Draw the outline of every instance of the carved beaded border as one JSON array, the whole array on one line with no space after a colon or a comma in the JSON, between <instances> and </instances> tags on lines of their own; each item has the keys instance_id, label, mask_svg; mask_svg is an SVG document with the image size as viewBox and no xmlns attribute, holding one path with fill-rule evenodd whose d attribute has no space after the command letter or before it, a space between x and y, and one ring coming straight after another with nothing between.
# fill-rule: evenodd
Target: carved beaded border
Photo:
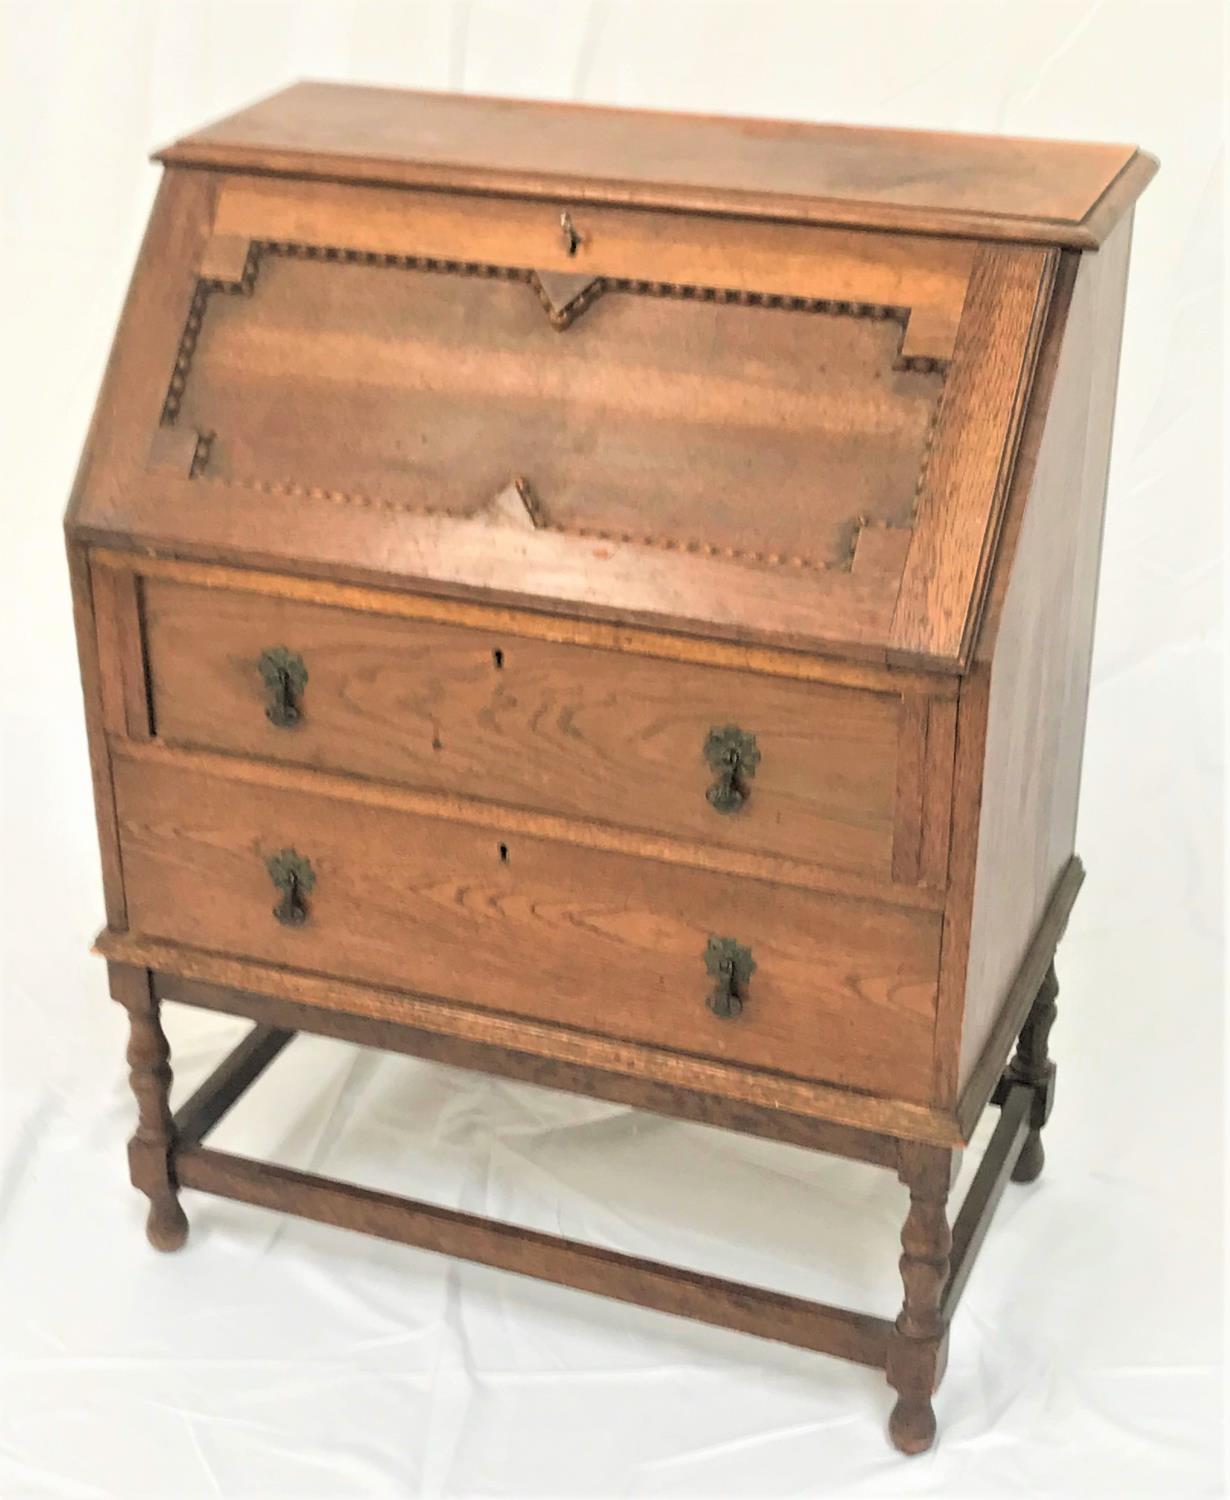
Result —
<instances>
[{"instance_id":1,"label":"carved beaded border","mask_svg":"<svg viewBox=\"0 0 1230 1500\"><path fill-rule=\"evenodd\" d=\"M199 278L182 334L161 415L161 425L172 426L176 421L210 297L215 292L248 296L253 293L260 261L266 255L517 282L529 286L536 294L552 326L562 332L603 295L609 292L778 310L898 322L903 340L910 309L900 306L641 279L599 276L561 308L552 303L533 269L418 255L367 251L286 241L252 241L240 279ZM860 515L851 527L848 548L841 559L831 563L774 552L756 552L694 540L621 533L577 526L561 527L544 520L542 529L592 540L815 571L849 570L862 529L880 524ZM287 481L211 478L212 482L253 491L426 516L458 519L457 511ZM893 370L940 375L940 387L933 402L914 491L913 510L924 484L938 422L948 361L934 357L902 355L899 342ZM214 433L207 433L199 441L189 478L204 474Z\"/></svg>"}]
</instances>

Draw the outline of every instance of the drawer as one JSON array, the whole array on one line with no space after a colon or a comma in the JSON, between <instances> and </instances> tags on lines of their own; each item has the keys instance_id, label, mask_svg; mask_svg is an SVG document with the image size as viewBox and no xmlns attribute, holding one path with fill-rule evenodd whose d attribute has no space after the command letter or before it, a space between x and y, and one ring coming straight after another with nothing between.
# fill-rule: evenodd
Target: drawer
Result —
<instances>
[{"instance_id":1,"label":"drawer","mask_svg":"<svg viewBox=\"0 0 1230 1500\"><path fill-rule=\"evenodd\" d=\"M940 926L938 913L862 902L410 813L381 787L359 785L344 797L303 784L277 788L268 775L213 774L159 752L114 762L120 838L130 926L135 933L296 969L372 983L671 1049L924 1102L930 1085ZM735 988L744 1006L738 1016L720 1017L706 1003L719 982L705 961L711 938L732 940L750 952L755 971ZM286 850L309 863L303 925L284 925L273 913L280 895L267 863Z\"/></svg>"},{"instance_id":2,"label":"drawer","mask_svg":"<svg viewBox=\"0 0 1230 1500\"><path fill-rule=\"evenodd\" d=\"M419 619L388 617L343 608L149 578L144 583L144 615L153 724L163 741L367 777L812 863L890 881L893 870L902 700L900 696L671 661ZM294 724L271 723L262 655L284 648L301 660L307 682L293 694ZM731 726L750 738L731 802L744 798L737 810L720 811L722 774L711 762L720 749L710 736Z\"/></svg>"}]
</instances>

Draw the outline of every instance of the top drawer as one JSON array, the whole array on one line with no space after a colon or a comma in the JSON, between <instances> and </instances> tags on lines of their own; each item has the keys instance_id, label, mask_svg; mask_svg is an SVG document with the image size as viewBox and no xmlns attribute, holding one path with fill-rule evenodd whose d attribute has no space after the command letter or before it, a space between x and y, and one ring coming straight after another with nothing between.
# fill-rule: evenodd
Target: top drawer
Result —
<instances>
[{"instance_id":1,"label":"top drawer","mask_svg":"<svg viewBox=\"0 0 1230 1500\"><path fill-rule=\"evenodd\" d=\"M218 750L373 778L822 865L889 881L917 820L901 795L912 779L901 771L919 752L913 717L900 696L673 661L420 618L405 618L152 577L144 580L144 620L153 729L167 743ZM291 713L278 713L279 662L291 661ZM718 741L743 752L733 777L724 771Z\"/></svg>"}]
</instances>

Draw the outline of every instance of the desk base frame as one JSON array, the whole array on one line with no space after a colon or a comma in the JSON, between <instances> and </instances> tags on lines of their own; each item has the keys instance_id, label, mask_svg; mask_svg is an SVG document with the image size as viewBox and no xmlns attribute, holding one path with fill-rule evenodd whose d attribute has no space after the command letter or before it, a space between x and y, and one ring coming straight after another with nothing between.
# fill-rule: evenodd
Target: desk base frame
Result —
<instances>
[{"instance_id":1,"label":"desk base frame","mask_svg":"<svg viewBox=\"0 0 1230 1500\"><path fill-rule=\"evenodd\" d=\"M1055 1070L1046 1051L1057 991L1052 955L1063 921L1043 924L1020 976L1033 985L1042 960L1047 965L1017 1038L1017 1051L993 1090L1000 1119L950 1230L946 1204L958 1153L954 1148L753 1110L674 1090L669 1099L634 1100L658 1111L807 1145L894 1169L911 1196L901 1238L902 1308L895 1321L741 1284L212 1149L203 1143L210 1131L300 1031L421 1055L441 1056L439 1037L428 1046L421 1031L167 975L124 963L110 963L112 994L129 1011L131 1080L138 1107L138 1126L129 1148L131 1180L149 1198L148 1239L159 1251L178 1249L189 1231L177 1194L189 1188L473 1261L884 1369L898 1397L888 1427L895 1446L909 1455L930 1448L937 1428L931 1399L944 1371L950 1323L1005 1185L1035 1179L1043 1164L1040 1134L1053 1104ZM169 1050L159 1014L165 999L249 1017L255 1026L176 1113L171 1114ZM515 1072L506 1058L452 1057L466 1065ZM556 1083L585 1092L604 1093L579 1074Z\"/></svg>"}]
</instances>

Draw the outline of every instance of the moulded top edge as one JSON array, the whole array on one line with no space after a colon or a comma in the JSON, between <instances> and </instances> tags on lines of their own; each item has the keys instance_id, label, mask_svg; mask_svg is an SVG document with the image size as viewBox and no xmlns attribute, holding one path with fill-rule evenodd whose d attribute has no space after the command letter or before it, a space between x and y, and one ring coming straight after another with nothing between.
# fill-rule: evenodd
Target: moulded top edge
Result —
<instances>
[{"instance_id":1,"label":"moulded top edge","mask_svg":"<svg viewBox=\"0 0 1230 1500\"><path fill-rule=\"evenodd\" d=\"M155 155L166 164L382 184L502 193L997 240L1096 248L1154 175L1156 160L1131 146L970 135L677 113L304 82L184 137Z\"/></svg>"}]
</instances>

